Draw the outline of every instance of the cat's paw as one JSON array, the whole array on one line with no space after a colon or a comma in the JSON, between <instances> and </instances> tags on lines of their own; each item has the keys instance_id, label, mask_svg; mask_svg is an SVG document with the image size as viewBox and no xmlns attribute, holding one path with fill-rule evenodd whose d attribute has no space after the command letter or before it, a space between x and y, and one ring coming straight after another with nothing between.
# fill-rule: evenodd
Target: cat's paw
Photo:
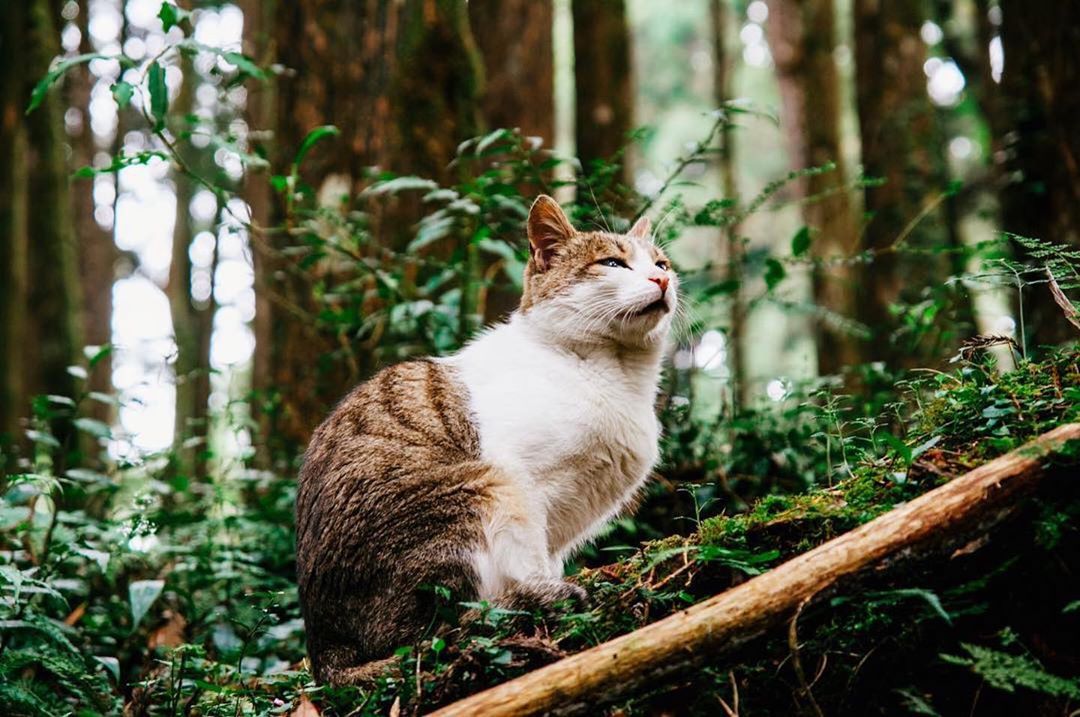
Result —
<instances>
[{"instance_id":1,"label":"cat's paw","mask_svg":"<svg viewBox=\"0 0 1080 717\"><path fill-rule=\"evenodd\" d=\"M587 591L582 587L574 583L559 580L553 590L554 604L562 603L575 610L584 609L588 607L590 602Z\"/></svg>"},{"instance_id":2,"label":"cat's paw","mask_svg":"<svg viewBox=\"0 0 1080 717\"><path fill-rule=\"evenodd\" d=\"M582 587L568 581L551 579L518 583L511 592L508 601L514 609L529 610L540 610L548 614L561 611L575 611L587 608L589 601L588 594Z\"/></svg>"}]
</instances>

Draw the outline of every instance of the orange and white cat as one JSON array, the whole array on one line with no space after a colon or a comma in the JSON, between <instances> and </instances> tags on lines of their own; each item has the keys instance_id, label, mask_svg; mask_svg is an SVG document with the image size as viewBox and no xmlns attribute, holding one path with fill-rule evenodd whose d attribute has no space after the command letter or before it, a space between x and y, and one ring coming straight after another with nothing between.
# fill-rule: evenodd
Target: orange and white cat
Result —
<instances>
[{"instance_id":1,"label":"orange and white cat","mask_svg":"<svg viewBox=\"0 0 1080 717\"><path fill-rule=\"evenodd\" d=\"M678 280L662 250L653 243L644 217L625 234L576 231L553 198L540 196L527 219L530 249L521 304L507 322L492 327L451 357L410 362L384 370L348 395L313 435L301 474L297 503L298 567L301 600L316 679L338 683L355 681L365 674L363 665L419 638L433 614L432 583L451 588L459 600L483 600L510 607L532 607L585 598L580 588L563 580L563 561L635 497L658 458L659 427L654 408L663 357L677 300Z\"/></svg>"}]
</instances>

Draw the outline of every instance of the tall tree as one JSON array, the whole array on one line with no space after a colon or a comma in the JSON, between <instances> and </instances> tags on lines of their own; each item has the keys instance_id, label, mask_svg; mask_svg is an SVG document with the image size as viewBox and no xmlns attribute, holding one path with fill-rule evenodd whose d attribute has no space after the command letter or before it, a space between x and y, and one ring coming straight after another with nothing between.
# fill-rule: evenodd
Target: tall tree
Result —
<instances>
[{"instance_id":1,"label":"tall tree","mask_svg":"<svg viewBox=\"0 0 1080 717\"><path fill-rule=\"evenodd\" d=\"M928 53L919 31L927 15L922 2L886 2L882 0L855 0L856 90L864 173L882 181L865 189L865 209L870 218L863 235L863 247L871 251L870 261L861 269L856 296L857 317L877 335L864 345L864 358L908 365L917 360L912 345L897 340L893 331L898 324L889 307L900 301L912 301L923 298L906 294L903 288L940 285L950 271L950 262L938 250L949 247L951 239L943 206L947 182L940 132L927 91L923 67Z\"/></svg>"},{"instance_id":2,"label":"tall tree","mask_svg":"<svg viewBox=\"0 0 1080 717\"><path fill-rule=\"evenodd\" d=\"M1054 242L1080 246L1080 114L1080 18L1078 3L1023 2L1002 0L1001 37L1005 61L1001 84L1002 133L998 138L1006 176L1010 179L1002 195L1003 225L1010 232ZM1025 302L1027 323L1034 329L1032 338L1036 344L1054 344L1076 336L1045 288L1039 285Z\"/></svg>"},{"instance_id":3,"label":"tall tree","mask_svg":"<svg viewBox=\"0 0 1080 717\"><path fill-rule=\"evenodd\" d=\"M628 134L633 127L633 93L630 39L624 0L572 0L573 40L575 63L575 99L576 107L575 130L577 156L587 168L592 161L610 158L625 146ZM623 178L628 179L629 173L624 165Z\"/></svg>"},{"instance_id":4,"label":"tall tree","mask_svg":"<svg viewBox=\"0 0 1080 717\"><path fill-rule=\"evenodd\" d=\"M33 391L74 395L75 383L67 368L76 361L82 346L80 302L81 298L76 242L69 189L69 173L61 96L55 92L49 92L40 107L26 117L29 152L29 191L35 204L48 210L30 212L27 221L29 236L33 237L29 253L30 286L29 301L33 308L29 341L23 345L30 347L33 357L30 385ZM22 64L23 98L28 97L33 83L48 72L51 61L60 53L59 36L53 4L47 0L31 0L26 7L25 60Z\"/></svg>"},{"instance_id":5,"label":"tall tree","mask_svg":"<svg viewBox=\"0 0 1080 717\"><path fill-rule=\"evenodd\" d=\"M818 305L844 316L851 315L853 308L849 274L839 262L828 260L849 255L855 250L858 236L858 224L850 192L846 189L847 173L841 147L840 80L834 57L836 28L833 0L770 0L767 30L778 79L782 105L781 117L793 167L799 169L835 164L835 171L810 175L798 183L797 190L802 198L812 198L803 204L803 219L812 234L814 253L826 263L816 268L813 279L815 300ZM855 361L858 354L852 337L837 330L835 323L821 321L818 328L817 349L819 371L824 374L833 373Z\"/></svg>"},{"instance_id":6,"label":"tall tree","mask_svg":"<svg viewBox=\"0 0 1080 717\"><path fill-rule=\"evenodd\" d=\"M19 60L24 54L25 7L22 3L11 2L0 5L0 438L17 435L17 420L25 411L25 394L24 357L27 289L27 139L23 116L26 101L24 77L25 69Z\"/></svg>"},{"instance_id":7,"label":"tall tree","mask_svg":"<svg viewBox=\"0 0 1080 717\"><path fill-rule=\"evenodd\" d=\"M399 174L417 174L445 181L452 177L449 166L458 144L478 131L479 56L469 29L465 0L374 0L366 4L334 0L305 0L280 5L271 32L279 63L295 71L279 83L275 95L275 166L287 168L304 137L319 125L336 124L341 136L316 146L305 160L300 176L315 188L333 188L334 199L366 185L372 164ZM353 339L320 329L311 284L333 269L327 266L301 273L282 253L289 236L277 233L265 253L260 284L269 288L272 309L269 372L262 385L289 388L276 398L275 427L287 450L302 446L321 417L346 388L373 367L369 359L351 364L328 355ZM385 218L375 224L382 240L396 244L399 232L417 217L400 204L391 222Z\"/></svg>"},{"instance_id":8,"label":"tall tree","mask_svg":"<svg viewBox=\"0 0 1080 717\"><path fill-rule=\"evenodd\" d=\"M206 302L197 302L192 294L192 265L190 250L195 228L192 221L191 206L194 195L194 181L183 173L177 172L174 177L176 205L168 290L177 356L174 367L176 385L174 449L184 469L191 470L198 476L202 475L205 445L199 445L207 439L210 384L209 341L213 310L213 290ZM181 61L183 83L175 104L185 123L192 112L194 95L199 79L192 62L186 58ZM181 149L188 167L196 164L199 157L190 149ZM188 128L173 128L179 134L186 134Z\"/></svg>"},{"instance_id":9,"label":"tall tree","mask_svg":"<svg viewBox=\"0 0 1080 717\"><path fill-rule=\"evenodd\" d=\"M745 378L745 363L743 342L746 318L746 307L741 284L744 272L744 245L737 225L729 225L723 230L726 277L732 289L729 316L727 351L733 405L745 402L748 386ZM710 32L713 45L713 86L714 98L718 107L733 99L732 86L733 65L731 52L727 42L730 25L730 8L726 0L709 0ZM725 125L721 131L721 150L718 159L721 188L726 199L738 202L738 188L736 179L733 137L733 125Z\"/></svg>"},{"instance_id":10,"label":"tall tree","mask_svg":"<svg viewBox=\"0 0 1080 717\"><path fill-rule=\"evenodd\" d=\"M73 183L71 190L74 226L77 239L79 272L83 293L81 322L84 340L90 345L102 346L111 342L112 293L117 252L111 233L100 226L95 216L94 181L83 179ZM79 118L70 129L71 167L92 166L97 148L90 120L90 99L95 79L87 64L82 64L69 73L66 88L69 107ZM107 353L93 368L87 382L90 390L108 393L111 388L111 360ZM85 54L95 51L89 33L89 2L81 0L77 20L81 36L79 52ZM108 422L113 418L110 404L93 400L86 408L93 417Z\"/></svg>"},{"instance_id":11,"label":"tall tree","mask_svg":"<svg viewBox=\"0 0 1080 717\"><path fill-rule=\"evenodd\" d=\"M259 426L258 435L264 439L256 443L256 460L262 468L269 468L271 459L266 439L271 430L271 411L267 410L267 401L271 395L271 373L273 326L273 305L271 299L274 284L272 272L274 266L273 243L267 233L272 221L273 199L267 173L258 168L249 167L244 178L243 194L250 210L249 238L252 257L256 303L253 324L255 343L252 361L253 416ZM241 6L244 16L243 50L263 68L275 62L272 34L276 9L275 0L243 0ZM257 139L259 133L275 126L275 84L252 79L247 84L246 114L248 123ZM267 149L258 141L253 141L253 149L265 154Z\"/></svg>"},{"instance_id":12,"label":"tall tree","mask_svg":"<svg viewBox=\"0 0 1080 717\"><path fill-rule=\"evenodd\" d=\"M519 127L526 136L540 136L548 147L553 146L555 130L553 32L553 0L471 0L468 4L471 28L484 62L484 88L482 106L485 121L489 128L506 128Z\"/></svg>"}]
</instances>

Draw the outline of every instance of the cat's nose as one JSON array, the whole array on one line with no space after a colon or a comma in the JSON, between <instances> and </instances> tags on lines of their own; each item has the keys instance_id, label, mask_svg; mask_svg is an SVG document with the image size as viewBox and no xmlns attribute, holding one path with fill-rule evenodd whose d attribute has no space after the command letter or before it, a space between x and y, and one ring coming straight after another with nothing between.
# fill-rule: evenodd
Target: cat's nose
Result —
<instances>
[{"instance_id":1,"label":"cat's nose","mask_svg":"<svg viewBox=\"0 0 1080 717\"><path fill-rule=\"evenodd\" d=\"M659 275L650 276L649 280L657 284L661 291L662 296L665 294L669 284L669 277L665 274L657 274Z\"/></svg>"}]
</instances>

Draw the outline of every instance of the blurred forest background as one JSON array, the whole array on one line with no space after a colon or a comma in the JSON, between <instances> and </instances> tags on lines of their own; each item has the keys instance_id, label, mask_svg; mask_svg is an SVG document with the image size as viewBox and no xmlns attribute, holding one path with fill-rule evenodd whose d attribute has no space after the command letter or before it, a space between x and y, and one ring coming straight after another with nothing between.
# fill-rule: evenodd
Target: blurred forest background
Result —
<instances>
[{"instance_id":1,"label":"blurred forest background","mask_svg":"<svg viewBox=\"0 0 1080 717\"><path fill-rule=\"evenodd\" d=\"M410 356L450 352L515 306L526 253L523 220L537 192L555 194L581 228L622 228L646 213L678 264L688 307L663 388L664 459L640 517L623 519L581 565L608 563L646 539L690 530L706 515L745 510L755 497L834 484L861 455L879 456L904 440L903 382L971 358L973 336L1003 372L1075 337L1076 309L1065 296L1080 284L1080 4L1008 0L690 0L437 0L169 2L158 0L21 0L0 5L0 460L6 625L0 661L38 640L19 631L27 625L96 657L96 672L39 664L55 685L26 687L22 709L129 702L144 688L179 712L208 693L183 678L186 653L206 683L281 672L303 684L301 631L292 583L291 504L295 471L307 437L336 400L380 367ZM165 673L147 655L180 645L187 648ZM244 686L244 710L264 704Z\"/></svg>"}]
</instances>

